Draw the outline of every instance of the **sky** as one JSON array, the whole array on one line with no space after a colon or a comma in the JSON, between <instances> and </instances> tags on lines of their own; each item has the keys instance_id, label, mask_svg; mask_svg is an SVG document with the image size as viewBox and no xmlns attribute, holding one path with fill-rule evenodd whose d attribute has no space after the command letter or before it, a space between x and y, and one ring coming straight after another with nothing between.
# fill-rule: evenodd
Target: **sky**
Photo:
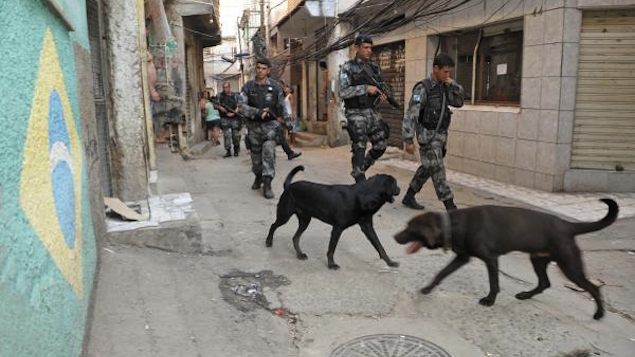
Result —
<instances>
[{"instance_id":1,"label":"sky","mask_svg":"<svg viewBox=\"0 0 635 357\"><path fill-rule=\"evenodd\" d=\"M234 36L236 33L237 19L242 15L243 7L243 3L249 2L247 0L220 0L220 17L221 33L223 37L228 36Z\"/></svg>"}]
</instances>

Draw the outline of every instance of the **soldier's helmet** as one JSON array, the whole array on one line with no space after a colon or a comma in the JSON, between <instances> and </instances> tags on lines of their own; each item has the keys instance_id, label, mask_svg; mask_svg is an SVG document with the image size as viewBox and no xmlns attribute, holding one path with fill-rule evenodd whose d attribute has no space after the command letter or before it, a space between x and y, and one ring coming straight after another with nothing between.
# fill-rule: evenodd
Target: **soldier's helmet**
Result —
<instances>
[{"instance_id":1,"label":"soldier's helmet","mask_svg":"<svg viewBox=\"0 0 635 357\"><path fill-rule=\"evenodd\" d=\"M373 41L371 36L366 34L358 34L355 38L354 43L355 45L359 45L363 43L373 44Z\"/></svg>"}]
</instances>

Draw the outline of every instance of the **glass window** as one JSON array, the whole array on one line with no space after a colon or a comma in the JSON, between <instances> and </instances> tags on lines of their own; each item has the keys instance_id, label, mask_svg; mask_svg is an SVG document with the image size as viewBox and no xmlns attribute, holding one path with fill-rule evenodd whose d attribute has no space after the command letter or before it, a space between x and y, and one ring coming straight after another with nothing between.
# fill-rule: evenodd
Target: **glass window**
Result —
<instances>
[{"instance_id":1,"label":"glass window","mask_svg":"<svg viewBox=\"0 0 635 357\"><path fill-rule=\"evenodd\" d=\"M480 28L452 32L439 35L439 51L452 56L456 64L453 76L465 89L467 99L471 100L474 95L476 104L493 104L518 105L520 101L523 38L522 25L522 19ZM477 45L475 71L473 66L475 49ZM473 76L476 79L473 94L472 89Z\"/></svg>"}]
</instances>

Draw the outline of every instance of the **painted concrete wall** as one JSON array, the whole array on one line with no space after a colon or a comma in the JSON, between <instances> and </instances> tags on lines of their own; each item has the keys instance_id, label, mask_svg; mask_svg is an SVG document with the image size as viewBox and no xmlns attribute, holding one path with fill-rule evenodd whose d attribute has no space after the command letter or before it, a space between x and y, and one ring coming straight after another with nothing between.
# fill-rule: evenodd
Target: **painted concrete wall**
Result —
<instances>
[{"instance_id":1,"label":"painted concrete wall","mask_svg":"<svg viewBox=\"0 0 635 357\"><path fill-rule=\"evenodd\" d=\"M98 195L98 181L89 184L89 178L94 178L97 159L91 148L94 137L94 107L92 101L92 81L80 82L90 78L90 59L86 26L86 8L83 0L57 1L70 11L63 12L76 31L70 33L60 18L52 13L40 0L0 1L0 41L3 51L0 61L0 91L0 123L4 129L0 142L0 151L4 154L0 164L0 344L0 356L76 356L81 353L96 265L95 231L104 228L96 219L103 206L91 212L91 204Z\"/></svg>"},{"instance_id":2,"label":"painted concrete wall","mask_svg":"<svg viewBox=\"0 0 635 357\"><path fill-rule=\"evenodd\" d=\"M138 1L120 0L104 0L105 8L108 54L110 68L109 75L110 93L112 104L111 127L113 131L111 136L115 142L111 147L111 156L113 188L114 195L124 201L135 201L147 198L148 173L147 162L148 152L142 76L142 65L145 61L145 54L140 49L139 12L143 10L143 6L139 6Z\"/></svg>"}]
</instances>

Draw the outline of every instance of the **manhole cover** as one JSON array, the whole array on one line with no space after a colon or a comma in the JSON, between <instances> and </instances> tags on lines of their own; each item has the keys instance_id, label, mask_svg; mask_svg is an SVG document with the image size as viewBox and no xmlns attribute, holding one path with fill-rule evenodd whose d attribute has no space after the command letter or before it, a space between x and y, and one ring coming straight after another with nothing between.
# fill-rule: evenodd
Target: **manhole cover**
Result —
<instances>
[{"instance_id":1,"label":"manhole cover","mask_svg":"<svg viewBox=\"0 0 635 357\"><path fill-rule=\"evenodd\" d=\"M382 334L365 336L354 339L338 347L331 353L331 357L428 357L452 357L449 353L439 346L429 341L416 337L404 335Z\"/></svg>"}]
</instances>

